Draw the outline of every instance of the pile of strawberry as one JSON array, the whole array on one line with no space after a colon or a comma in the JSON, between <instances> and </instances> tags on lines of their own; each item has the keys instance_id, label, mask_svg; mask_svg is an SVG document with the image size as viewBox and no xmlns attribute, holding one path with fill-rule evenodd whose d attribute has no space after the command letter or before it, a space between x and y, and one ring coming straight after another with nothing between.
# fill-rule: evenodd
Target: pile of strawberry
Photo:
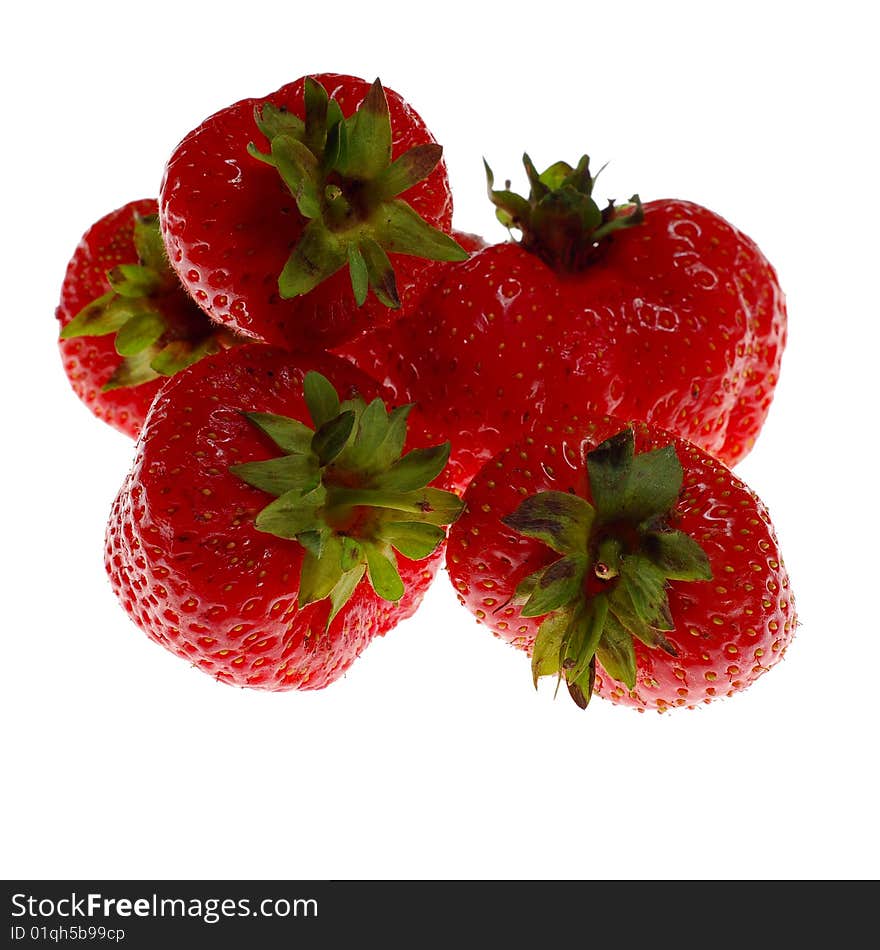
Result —
<instances>
[{"instance_id":1,"label":"pile of strawberry","mask_svg":"<svg viewBox=\"0 0 880 950\"><path fill-rule=\"evenodd\" d=\"M112 508L106 535L106 566L112 587L130 617L150 638L224 683L269 690L320 689L339 679L369 643L415 612L444 559L460 601L492 632L530 655L533 678L553 675L582 708L594 694L644 710L696 705L744 689L782 657L797 625L794 603L771 521L760 499L730 469L753 447L771 403L787 331L784 301L774 270L751 240L712 211L681 199L598 206L588 158L538 171L525 156L529 196L497 188L487 166L489 196L511 239L493 245L452 229L452 197L440 147L412 106L380 83L326 73L298 80L263 98L242 100L210 116L181 141L166 163L158 198L134 201L102 218L85 233L68 267L57 312L63 364L74 390L96 416L137 439L135 459Z\"/></svg>"}]
</instances>

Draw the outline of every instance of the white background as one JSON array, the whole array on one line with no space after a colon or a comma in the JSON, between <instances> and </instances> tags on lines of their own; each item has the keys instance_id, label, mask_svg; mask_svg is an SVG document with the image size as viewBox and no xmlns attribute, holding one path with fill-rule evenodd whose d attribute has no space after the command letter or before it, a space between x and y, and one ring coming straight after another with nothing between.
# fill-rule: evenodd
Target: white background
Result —
<instances>
[{"instance_id":1,"label":"white background","mask_svg":"<svg viewBox=\"0 0 880 950\"><path fill-rule=\"evenodd\" d=\"M0 870L6 878L858 878L877 878L878 621L876 608L878 267L876 102L878 70L868 3L665 3L440 4L153 2L146 4L19 4L5 14L3 49L3 318L6 322L3 392L3 842ZM205 116L240 98L267 93L303 74L322 70L377 77L409 99L444 146L456 202L455 226L504 240L484 193L481 158L522 186L520 155L527 148L539 167L589 151L597 164L608 160L598 197L682 197L705 204L750 234L775 264L789 300L790 340L774 405L759 444L738 470L771 508L802 623L784 661L745 693L696 711L641 715L597 700L585 715L547 690L532 691L527 658L492 638L458 605L444 573L415 617L370 647L344 680L321 693L264 694L221 686L148 641L118 606L104 577L101 548L108 509L133 455L131 441L93 419L68 388L56 350L53 312L67 259L90 222L132 198L156 195L164 162L176 142Z\"/></svg>"}]
</instances>

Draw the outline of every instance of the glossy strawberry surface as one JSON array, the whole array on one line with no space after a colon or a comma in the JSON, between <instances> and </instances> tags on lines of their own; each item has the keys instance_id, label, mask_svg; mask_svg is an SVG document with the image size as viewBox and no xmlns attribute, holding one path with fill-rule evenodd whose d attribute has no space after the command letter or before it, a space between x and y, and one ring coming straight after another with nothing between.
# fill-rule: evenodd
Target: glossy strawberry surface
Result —
<instances>
[{"instance_id":1,"label":"glossy strawberry surface","mask_svg":"<svg viewBox=\"0 0 880 950\"><path fill-rule=\"evenodd\" d=\"M453 443L453 458L471 474L539 414L592 411L646 420L672 430L732 465L750 450L766 417L778 377L786 333L785 301L774 270L753 241L715 213L688 201L662 200L645 203L643 223L615 234L581 273L561 274L514 242L489 246L455 268L423 301L419 334L403 338L400 363L407 375L407 386L420 403L433 406L438 424L445 424Z\"/></svg>"},{"instance_id":2,"label":"glossy strawberry surface","mask_svg":"<svg viewBox=\"0 0 880 950\"><path fill-rule=\"evenodd\" d=\"M704 551L711 568L711 580L670 581L667 593L673 628L664 632L676 655L635 640L637 667L633 690L610 676L597 664L594 693L609 700L644 711L696 706L746 689L783 657L797 625L794 599L769 513L759 497L723 464L698 447L653 426L640 423L633 425L637 453L673 444L684 472L683 486L670 518L670 526L694 539ZM473 478L465 495L466 511L450 531L447 555L449 575L462 604L496 636L531 655L543 616L523 616L514 595L523 579L559 556L538 540L523 536L503 523L528 495L553 490L592 500L584 459L586 454L627 424L621 419L588 415L560 423L536 425L532 436L503 450Z\"/></svg>"},{"instance_id":3,"label":"glossy strawberry surface","mask_svg":"<svg viewBox=\"0 0 880 950\"><path fill-rule=\"evenodd\" d=\"M356 307L347 270L343 269L304 296L284 300L279 294L278 279L292 248L301 237L305 224L295 199L275 169L247 153L249 142L265 149L267 141L255 125L254 110L268 103L278 109L304 117L304 77L264 97L240 100L207 118L177 145L165 168L160 194L161 222L172 265L201 307L215 319L254 338L302 350L334 345L398 315L370 296L362 307ZM452 200L443 160L428 176L403 194L407 203L430 224L447 233L451 225ZM395 158L410 148L436 142L422 119L400 95L386 88L393 137L392 153ZM371 84L357 77L328 73L314 76L349 117L367 95ZM423 285L419 277L425 261L411 256L391 254L403 311L416 306Z\"/></svg>"},{"instance_id":4,"label":"glossy strawberry surface","mask_svg":"<svg viewBox=\"0 0 880 950\"><path fill-rule=\"evenodd\" d=\"M423 560L397 559L406 593L395 604L378 597L364 579L326 629L331 604L326 598L299 608L297 604L304 550L298 542L256 529L254 519L272 497L230 473L230 466L272 458L278 450L242 413L276 413L297 419L308 419L302 391L305 372L314 369L331 381L343 400L357 394L369 400L380 393L378 385L345 361L328 355L298 358L276 348L255 344L210 357L174 378L155 401L137 445L135 461L113 505L106 536L106 566L112 586L129 616L152 640L224 683L268 690L319 689L337 680L371 641L414 612L437 571L443 548ZM408 445L424 444L411 426Z\"/></svg>"}]
</instances>

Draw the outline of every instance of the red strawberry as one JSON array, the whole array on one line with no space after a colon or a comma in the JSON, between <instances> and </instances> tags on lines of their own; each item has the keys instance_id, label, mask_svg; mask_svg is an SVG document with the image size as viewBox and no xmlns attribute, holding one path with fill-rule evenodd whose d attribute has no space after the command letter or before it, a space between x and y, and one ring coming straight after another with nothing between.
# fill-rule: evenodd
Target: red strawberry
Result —
<instances>
[{"instance_id":1,"label":"red strawberry","mask_svg":"<svg viewBox=\"0 0 880 950\"><path fill-rule=\"evenodd\" d=\"M450 531L446 562L460 601L498 636L532 655L533 678L553 674L564 680L574 700L583 708L593 693L640 710L692 706L742 691L782 658L796 627L795 605L773 528L763 503L726 466L693 444L651 425L589 415L560 424L535 426L533 435L505 449L476 475L465 494L466 511Z\"/></svg>"},{"instance_id":2,"label":"red strawberry","mask_svg":"<svg viewBox=\"0 0 880 950\"><path fill-rule=\"evenodd\" d=\"M421 312L407 312L392 323L382 325L365 330L358 336L334 349L336 353L348 359L369 375L391 389L399 401L408 401L412 398L409 381L413 371L411 367L403 365L403 351L409 349L402 344L403 338L409 335L420 336ZM426 263L420 274L420 284L429 289L445 275L451 265L446 262L433 261ZM478 235L453 229L451 235L468 254L472 254L488 246L483 238Z\"/></svg>"},{"instance_id":3,"label":"red strawberry","mask_svg":"<svg viewBox=\"0 0 880 950\"><path fill-rule=\"evenodd\" d=\"M202 357L237 341L233 333L211 322L183 289L166 259L158 226L157 203L154 199L135 200L105 215L84 234L67 268L56 313L61 329L59 344L65 371L75 392L95 415L134 438L138 434L152 400L167 377Z\"/></svg>"},{"instance_id":4,"label":"red strawberry","mask_svg":"<svg viewBox=\"0 0 880 950\"><path fill-rule=\"evenodd\" d=\"M301 350L330 347L388 319L390 308L416 306L424 260L463 260L467 254L448 236L453 206L441 150L419 116L397 93L351 76L324 74L300 79L263 98L242 100L207 118L177 146L167 164L160 196L162 228L173 264L193 296L212 317L258 339Z\"/></svg>"},{"instance_id":5,"label":"red strawberry","mask_svg":"<svg viewBox=\"0 0 880 950\"><path fill-rule=\"evenodd\" d=\"M411 384L413 368L406 355L411 348L403 342L406 338L419 339L421 312L403 315L392 324L379 326L365 331L353 340L339 346L334 352L350 361L393 393L396 401L414 403L411 417L423 432L428 441L439 442L446 440L448 430L445 420L437 415L429 392L423 391L423 402L416 402ZM468 460L460 453L450 459L444 475L446 485L458 493L464 492L472 473ZM476 234L452 230L453 237L469 253L474 253L486 247L484 240ZM451 265L439 262L430 262L425 267L426 281L435 280Z\"/></svg>"},{"instance_id":6,"label":"red strawberry","mask_svg":"<svg viewBox=\"0 0 880 950\"><path fill-rule=\"evenodd\" d=\"M442 471L450 446L426 446L416 431L407 432L408 406L387 413L376 384L345 361L326 354L302 359L276 348L252 344L215 356L178 375L161 391L151 409L138 444L136 460L114 504L107 531L106 564L112 585L128 613L150 638L225 683L269 690L320 689L340 677L375 635L382 635L417 608L439 565L446 525L456 517L462 504L454 494L426 486Z\"/></svg>"},{"instance_id":7,"label":"red strawberry","mask_svg":"<svg viewBox=\"0 0 880 950\"><path fill-rule=\"evenodd\" d=\"M501 448L533 415L587 410L647 420L680 434L732 465L750 450L770 406L785 339L785 302L772 266L751 240L712 211L687 201L663 200L600 210L591 197L593 183L586 156L575 169L560 162L539 176L526 157L532 189L529 202L511 192L491 190L502 221L522 233L522 241L491 245L451 271L422 302L420 333L403 340L402 366L408 367L412 396L435 410L453 441L453 456L472 472Z\"/></svg>"}]
</instances>

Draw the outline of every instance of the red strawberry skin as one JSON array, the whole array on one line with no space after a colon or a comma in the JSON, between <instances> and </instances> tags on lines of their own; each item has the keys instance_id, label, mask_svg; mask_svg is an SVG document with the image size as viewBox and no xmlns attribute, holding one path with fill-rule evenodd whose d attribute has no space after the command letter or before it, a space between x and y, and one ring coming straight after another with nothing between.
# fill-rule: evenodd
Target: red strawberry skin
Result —
<instances>
[{"instance_id":1,"label":"red strawberry skin","mask_svg":"<svg viewBox=\"0 0 880 950\"><path fill-rule=\"evenodd\" d=\"M634 426L637 453L674 443L685 476L673 526L696 539L708 556L714 579L700 582L670 582L669 601L675 629L665 635L678 652L676 657L636 641L637 673L633 692L597 667L595 694L642 711L697 706L744 690L782 658L796 628L795 602L766 506L725 465L687 441L642 422ZM530 654L543 617L524 617L510 601L520 580L557 557L544 543L523 536L500 522L529 495L546 490L573 492L591 501L583 455L626 426L620 419L586 415L567 424L538 426L530 437L505 449L475 476L465 494L465 512L450 531L447 552L448 572L461 603L497 636Z\"/></svg>"},{"instance_id":2,"label":"red strawberry skin","mask_svg":"<svg viewBox=\"0 0 880 950\"><path fill-rule=\"evenodd\" d=\"M778 376L786 332L785 301L774 270L753 241L716 214L689 201L663 200L644 204L644 222L614 235L598 258L579 274L561 275L514 242L492 245L458 266L426 297L421 308L420 335L404 338L402 360L409 390L445 424L453 443L453 457L472 473L537 414L590 411L646 420L680 434L732 466L750 450L767 414Z\"/></svg>"},{"instance_id":3,"label":"red strawberry skin","mask_svg":"<svg viewBox=\"0 0 880 950\"><path fill-rule=\"evenodd\" d=\"M407 591L397 604L381 600L363 581L324 633L330 606L327 599L297 609L298 578L304 551L298 543L255 530L253 519L269 498L229 472L229 465L273 457L278 451L242 416L241 411L271 412L308 420L301 384L306 370L318 370L334 383L342 399L358 393L368 400L380 394L378 385L344 361L326 354L295 360L288 353L272 347L251 344L210 357L174 377L154 403L138 443L135 461L114 503L106 534L106 566L112 587L131 618L154 641L222 682L265 690L320 689L340 678L375 635L382 635L415 610L439 567L442 548L426 560L411 561L401 556L397 563ZM410 431L412 445L419 445L418 436Z\"/></svg>"},{"instance_id":4,"label":"red strawberry skin","mask_svg":"<svg viewBox=\"0 0 880 950\"><path fill-rule=\"evenodd\" d=\"M361 333L358 337L335 348L333 352L347 359L386 388L398 404L415 403L410 419L421 428L428 443L433 444L445 441L448 437L448 427L445 419L439 417L435 409L432 396L418 387L421 399L412 386L414 368L410 360L411 348L404 342L407 338L420 339L422 332L423 311L417 310L406 313L393 323L371 328ZM473 473L473 463L467 453L458 452L450 459L442 477L444 486L457 493L463 493ZM450 267L461 267L460 263L428 261L419 276L426 289L438 283L447 274ZM451 233L458 244L471 255L489 246L480 235L453 229Z\"/></svg>"},{"instance_id":5,"label":"red strawberry skin","mask_svg":"<svg viewBox=\"0 0 880 950\"><path fill-rule=\"evenodd\" d=\"M176 147L166 166L160 191L160 210L163 232L173 266L197 302L212 318L257 339L301 350L331 346L396 316L371 296L361 308L355 306L347 268L340 271L303 297L284 300L278 294L278 277L306 222L276 170L246 153L250 141L265 149L265 140L254 123L254 108L266 102L302 117L305 76L265 97L242 100L207 118ZM428 177L405 192L404 198L427 222L448 233L451 224L452 200L445 165L442 160ZM436 142L419 115L395 91L386 88L393 133L392 153L395 158L413 146ZM314 76L337 101L346 116L354 112L371 86L357 77L328 73ZM415 307L423 286L418 277L425 262L405 255L392 255L403 309Z\"/></svg>"},{"instance_id":6,"label":"red strawberry skin","mask_svg":"<svg viewBox=\"0 0 880 950\"><path fill-rule=\"evenodd\" d=\"M157 213L156 199L142 199L130 202L104 216L89 228L80 241L67 267L56 312L59 330L67 325L84 307L110 290L106 272L118 265L138 261L133 239L135 213L144 216ZM132 438L137 436L152 401L164 380L154 380L135 387L124 387L101 392L121 361L115 347L113 334L58 340L64 370L75 393L96 416ZM181 292L181 306L187 306L185 295Z\"/></svg>"},{"instance_id":7,"label":"red strawberry skin","mask_svg":"<svg viewBox=\"0 0 880 950\"><path fill-rule=\"evenodd\" d=\"M402 341L408 336L421 338L423 317L421 309L407 308L406 312L392 323L367 329L354 339L335 348L334 352L348 359L369 375L391 389L398 402L412 401L414 396L410 389L410 382L414 372L413 367L403 364L408 349ZM414 295L415 299L420 299L447 275L451 267L461 267L458 262L452 264L440 261L426 261L417 278L419 288ZM450 234L462 248L470 254L474 254L488 246L484 239L478 235L453 229Z\"/></svg>"}]
</instances>

